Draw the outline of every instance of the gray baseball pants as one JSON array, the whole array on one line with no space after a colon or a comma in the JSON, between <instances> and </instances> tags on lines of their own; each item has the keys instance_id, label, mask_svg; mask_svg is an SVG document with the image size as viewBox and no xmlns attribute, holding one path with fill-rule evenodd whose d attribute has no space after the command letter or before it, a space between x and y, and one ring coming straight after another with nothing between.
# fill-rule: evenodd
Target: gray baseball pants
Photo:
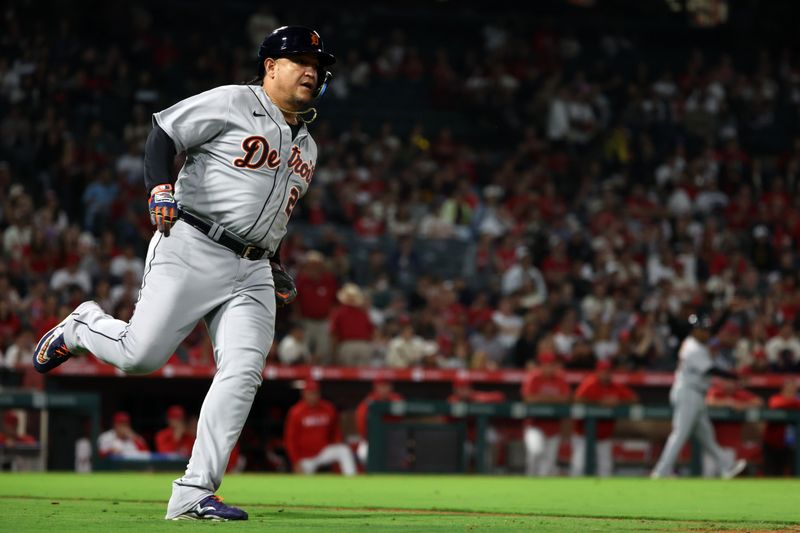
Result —
<instances>
[{"instance_id":1,"label":"gray baseball pants","mask_svg":"<svg viewBox=\"0 0 800 533\"><path fill-rule=\"evenodd\" d=\"M163 366L183 339L190 333L200 319L205 321L213 344L217 370L200 412L196 440L184 476L174 481L166 518L173 518L185 512L220 487L230 454L238 439L261 381L267 353L273 340L276 306L271 268L268 260L252 261L241 258L182 221L178 221L167 238L156 231L149 245L141 291L134 313L129 323L114 319L92 302L80 304L65 325L65 340L70 351L88 350L99 359L131 374L146 374Z\"/></svg>"},{"instance_id":2,"label":"gray baseball pants","mask_svg":"<svg viewBox=\"0 0 800 533\"><path fill-rule=\"evenodd\" d=\"M672 430L668 438L659 460L652 473L661 477L667 477L673 474L675 464L681 450L691 435L695 435L699 441L704 451L712 458L720 472L724 472L732 467L730 460L719 446L716 440L713 427L709 417L704 395L698 391L690 389L671 391L670 398L673 407Z\"/></svg>"}]
</instances>

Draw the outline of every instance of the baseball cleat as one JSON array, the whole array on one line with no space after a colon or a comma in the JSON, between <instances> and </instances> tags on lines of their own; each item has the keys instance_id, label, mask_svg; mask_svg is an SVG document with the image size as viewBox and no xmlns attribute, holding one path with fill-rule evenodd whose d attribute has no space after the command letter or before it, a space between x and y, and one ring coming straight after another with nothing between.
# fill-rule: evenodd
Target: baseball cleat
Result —
<instances>
[{"instance_id":1,"label":"baseball cleat","mask_svg":"<svg viewBox=\"0 0 800 533\"><path fill-rule=\"evenodd\" d=\"M36 371L40 373L46 373L65 362L73 355L66 346L64 339L64 332L63 327L66 321L65 320L46 333L39 341L33 355L33 365Z\"/></svg>"},{"instance_id":2,"label":"baseball cleat","mask_svg":"<svg viewBox=\"0 0 800 533\"><path fill-rule=\"evenodd\" d=\"M744 471L747 466L747 461L744 459L738 459L734 464L729 470L725 471L722 475L722 479L731 479L737 476Z\"/></svg>"},{"instance_id":3,"label":"baseball cleat","mask_svg":"<svg viewBox=\"0 0 800 533\"><path fill-rule=\"evenodd\" d=\"M205 498L188 511L172 519L173 520L214 520L218 521L239 520L248 520L248 513L236 507L224 504L221 498L215 495L212 495Z\"/></svg>"}]
</instances>

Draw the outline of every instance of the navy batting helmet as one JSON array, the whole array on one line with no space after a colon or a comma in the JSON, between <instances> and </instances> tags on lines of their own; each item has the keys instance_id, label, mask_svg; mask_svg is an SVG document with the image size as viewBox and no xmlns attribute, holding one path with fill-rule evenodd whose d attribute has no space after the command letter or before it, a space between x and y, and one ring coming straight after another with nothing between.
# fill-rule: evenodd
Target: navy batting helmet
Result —
<instances>
[{"instance_id":1,"label":"navy batting helmet","mask_svg":"<svg viewBox=\"0 0 800 533\"><path fill-rule=\"evenodd\" d=\"M333 55L325 51L323 41L317 32L304 26L284 26L275 30L262 41L258 52L259 65L258 70L259 76L264 76L265 72L264 62L266 58L279 58L298 54L311 53L316 55L319 61L318 76L318 86L313 96L320 97L325 91L333 75L325 67L333 64L337 61Z\"/></svg>"},{"instance_id":2,"label":"navy batting helmet","mask_svg":"<svg viewBox=\"0 0 800 533\"><path fill-rule=\"evenodd\" d=\"M712 326L712 321L710 317L705 313L701 311L691 314L688 318L688 323L692 329L699 329L710 330Z\"/></svg>"}]
</instances>

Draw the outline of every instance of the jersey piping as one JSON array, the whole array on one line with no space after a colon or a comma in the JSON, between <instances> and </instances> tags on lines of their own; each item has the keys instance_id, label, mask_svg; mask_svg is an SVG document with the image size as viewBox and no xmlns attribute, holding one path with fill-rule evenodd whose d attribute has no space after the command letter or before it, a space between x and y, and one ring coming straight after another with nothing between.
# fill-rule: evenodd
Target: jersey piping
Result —
<instances>
[{"instance_id":1,"label":"jersey piping","mask_svg":"<svg viewBox=\"0 0 800 533\"><path fill-rule=\"evenodd\" d=\"M246 238L255 227L257 224L270 200L275 190L280 166L275 168L272 187L268 196L263 204L258 216L256 218L251 226L248 230L241 238ZM271 115L264 105L263 103L250 86L248 88L260 105L265 111L267 115L277 127L279 134L279 146L278 153L281 153L282 149L282 129L275 119ZM269 230L268 228L265 238L269 235ZM259 242L257 240L252 242ZM270 230L272 225L270 224Z\"/></svg>"}]
</instances>

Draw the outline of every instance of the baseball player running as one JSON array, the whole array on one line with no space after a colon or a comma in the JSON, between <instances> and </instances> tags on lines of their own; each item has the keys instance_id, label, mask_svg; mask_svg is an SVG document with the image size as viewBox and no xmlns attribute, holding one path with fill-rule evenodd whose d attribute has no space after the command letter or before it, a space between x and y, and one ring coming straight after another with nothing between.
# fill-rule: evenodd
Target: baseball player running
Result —
<instances>
[{"instance_id":1,"label":"baseball player running","mask_svg":"<svg viewBox=\"0 0 800 533\"><path fill-rule=\"evenodd\" d=\"M213 344L217 370L200 412L196 441L184 476L174 481L166 519L247 520L247 512L225 504L214 494L220 486L228 458L246 420L262 376L267 352L273 340L276 305L290 304L296 294L291 278L280 270L277 251L296 203L306 193L316 165L317 148L305 125L317 116L310 103L324 92L331 75L325 68L335 62L316 31L298 25L279 28L263 40L258 53L258 78L247 85L222 86L189 98L153 115L153 127L145 148L145 177L151 218L158 229L150 242L139 299L130 322L125 323L105 314L95 302L84 302L39 341L32 361L38 372L46 372L66 361L71 355L87 351L129 374L146 374L161 367L200 319L205 321ZM186 151L186 159L174 187L167 181L175 154Z\"/></svg>"},{"instance_id":2,"label":"baseball player running","mask_svg":"<svg viewBox=\"0 0 800 533\"><path fill-rule=\"evenodd\" d=\"M705 452L713 459L722 478L729 479L744 471L747 463L742 459L735 461L730 457L725 455L716 440L713 427L708 414L705 398L713 375L728 379L736 379L736 374L714 367L712 357L706 345L711 335L711 319L705 314L692 314L689 318L691 333L683 342L679 350L679 360L670 394L670 402L673 408L672 429L660 458L651 474L651 478L663 478L673 475L674 466L681 450L692 433L698 438Z\"/></svg>"}]
</instances>

